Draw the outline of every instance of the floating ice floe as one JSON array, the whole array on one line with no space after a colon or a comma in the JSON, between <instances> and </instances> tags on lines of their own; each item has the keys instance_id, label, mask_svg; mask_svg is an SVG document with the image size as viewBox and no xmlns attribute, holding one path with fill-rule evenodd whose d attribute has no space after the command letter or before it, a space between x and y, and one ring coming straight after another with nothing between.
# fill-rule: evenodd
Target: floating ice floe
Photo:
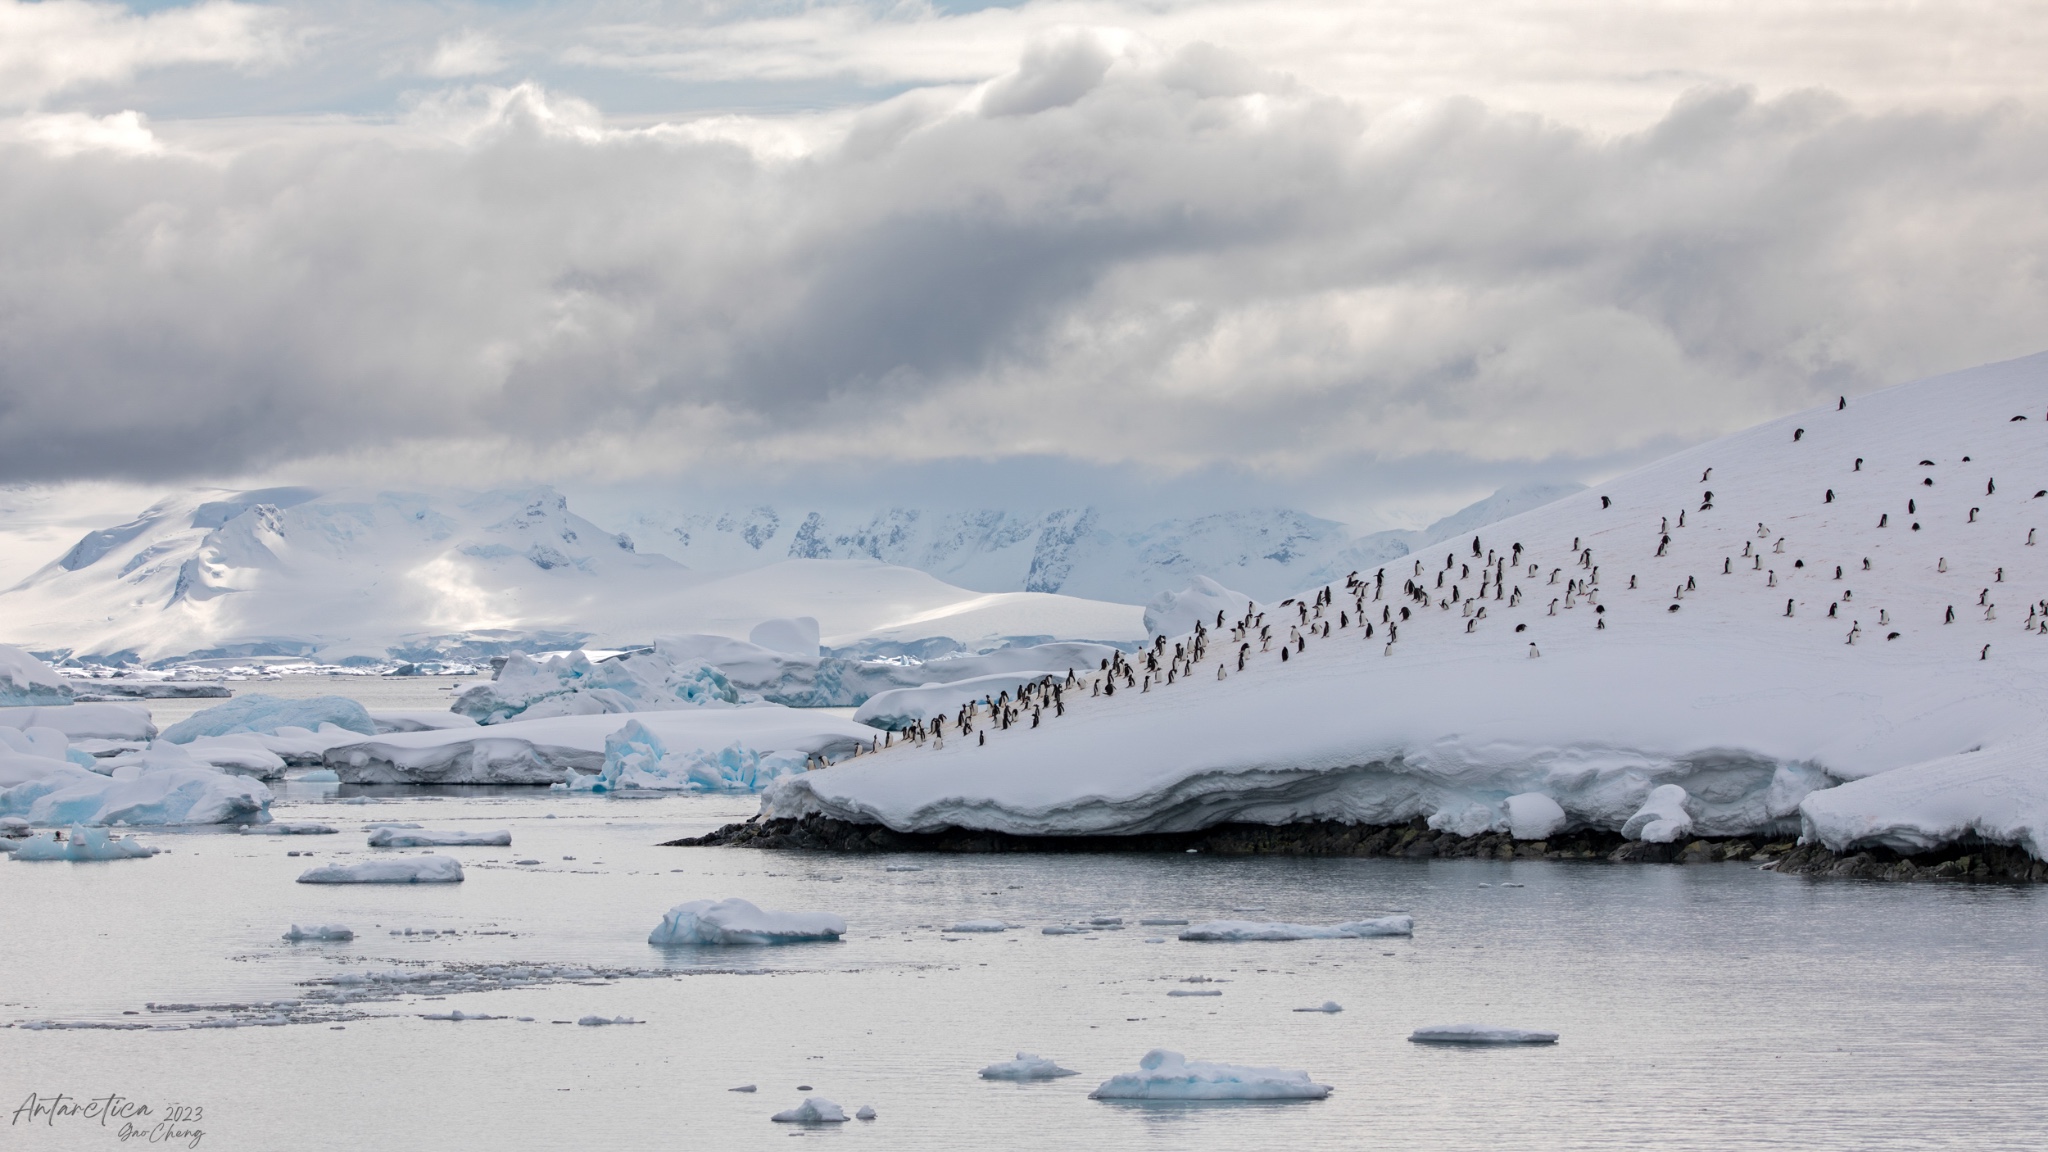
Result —
<instances>
[{"instance_id":1,"label":"floating ice floe","mask_svg":"<svg viewBox=\"0 0 2048 1152\"><path fill-rule=\"evenodd\" d=\"M282 937L286 941L295 943L302 942L339 942L352 941L355 935L350 928L338 924L301 926L294 923Z\"/></svg>"},{"instance_id":2,"label":"floating ice floe","mask_svg":"<svg viewBox=\"0 0 2048 1152\"><path fill-rule=\"evenodd\" d=\"M642 1021L622 1016L608 1018L597 1015L587 1015L579 1018L576 1022L579 1026L600 1026L627 1025L645 1023Z\"/></svg>"},{"instance_id":3,"label":"floating ice floe","mask_svg":"<svg viewBox=\"0 0 2048 1152\"><path fill-rule=\"evenodd\" d=\"M58 832L47 832L18 842L14 851L14 858L21 861L104 861L154 856L158 849L128 838L114 838L101 828L73 825L65 839L58 839Z\"/></svg>"},{"instance_id":4,"label":"floating ice floe","mask_svg":"<svg viewBox=\"0 0 2048 1152\"><path fill-rule=\"evenodd\" d=\"M379 859L347 864L332 864L308 870L297 879L299 883L328 884L396 884L461 882L464 878L461 864L451 857L431 855Z\"/></svg>"},{"instance_id":5,"label":"floating ice floe","mask_svg":"<svg viewBox=\"0 0 2048 1152\"><path fill-rule=\"evenodd\" d=\"M173 743L188 743L200 737L222 737L234 734L273 734L286 727L315 731L327 724L362 735L375 735L378 727L359 702L340 696L324 696L307 699L286 699L253 692L202 711L164 730L162 738Z\"/></svg>"},{"instance_id":6,"label":"floating ice floe","mask_svg":"<svg viewBox=\"0 0 2048 1152\"><path fill-rule=\"evenodd\" d=\"M1043 935L1057 936L1064 935L1084 934L1093 931L1088 928L1064 925L1045 926L1040 930Z\"/></svg>"},{"instance_id":7,"label":"floating ice floe","mask_svg":"<svg viewBox=\"0 0 2048 1152\"><path fill-rule=\"evenodd\" d=\"M1333 1014L1343 1011L1342 1007L1334 1001L1326 1001L1319 1006L1293 1009L1294 1012L1303 1013L1318 1013Z\"/></svg>"},{"instance_id":8,"label":"floating ice floe","mask_svg":"<svg viewBox=\"0 0 2048 1152\"><path fill-rule=\"evenodd\" d=\"M840 1105L821 1097L807 1097L799 1106L774 1114L771 1118L774 1122L807 1124L847 1122L848 1118Z\"/></svg>"},{"instance_id":9,"label":"floating ice floe","mask_svg":"<svg viewBox=\"0 0 2048 1152\"><path fill-rule=\"evenodd\" d=\"M1055 1061L1030 1053L1018 1052L1014 1060L992 1064L981 1069L978 1074L982 1079L1018 1081L1050 1079L1076 1075L1075 1071L1061 1067Z\"/></svg>"},{"instance_id":10,"label":"floating ice floe","mask_svg":"<svg viewBox=\"0 0 2048 1152\"><path fill-rule=\"evenodd\" d=\"M512 840L510 831L400 829L386 826L373 829L366 843L371 847L409 848L448 846L511 846Z\"/></svg>"},{"instance_id":11,"label":"floating ice floe","mask_svg":"<svg viewBox=\"0 0 2048 1152\"><path fill-rule=\"evenodd\" d=\"M158 735L148 709L141 705L117 702L87 702L62 706L0 707L0 725L21 730L37 727L48 727L64 733L71 741L98 740L130 745L149 742Z\"/></svg>"},{"instance_id":12,"label":"floating ice floe","mask_svg":"<svg viewBox=\"0 0 2048 1152\"><path fill-rule=\"evenodd\" d=\"M257 780L231 775L192 759L175 745L142 753L138 761L117 767L108 776L78 764L71 755L76 749L51 749L47 740L28 755L19 746L29 738L13 729L0 727L0 815L21 816L34 825L105 824L155 825L260 822L268 819L269 790Z\"/></svg>"},{"instance_id":13,"label":"floating ice floe","mask_svg":"<svg viewBox=\"0 0 2048 1152\"><path fill-rule=\"evenodd\" d=\"M1181 1053L1155 1048L1140 1060L1140 1071L1115 1075L1090 1093L1092 1099L1153 1101L1278 1100L1309 1100L1326 1098L1334 1088L1311 1081L1306 1071L1266 1067L1242 1066L1186 1060Z\"/></svg>"},{"instance_id":14,"label":"floating ice floe","mask_svg":"<svg viewBox=\"0 0 2048 1152\"><path fill-rule=\"evenodd\" d=\"M338 829L322 823L303 821L275 821L269 824L257 825L246 825L241 828L242 835L275 836L318 835L337 834Z\"/></svg>"},{"instance_id":15,"label":"floating ice floe","mask_svg":"<svg viewBox=\"0 0 2048 1152\"><path fill-rule=\"evenodd\" d=\"M855 1112L855 1119L863 1121L871 1121L876 1119L878 1114L874 1108L870 1105L863 1105Z\"/></svg>"},{"instance_id":16,"label":"floating ice floe","mask_svg":"<svg viewBox=\"0 0 2048 1152\"><path fill-rule=\"evenodd\" d=\"M509 1018L503 1015L473 1014L465 1013L458 1009L444 1013L432 1014L421 1014L419 1018L432 1021L480 1021L501 1020Z\"/></svg>"},{"instance_id":17,"label":"floating ice floe","mask_svg":"<svg viewBox=\"0 0 2048 1152\"><path fill-rule=\"evenodd\" d=\"M1220 997L1224 993L1219 989L1171 989L1165 994L1170 997Z\"/></svg>"},{"instance_id":18,"label":"floating ice floe","mask_svg":"<svg viewBox=\"0 0 2048 1152\"><path fill-rule=\"evenodd\" d=\"M1394 915L1380 918L1327 925L1317 925L1229 920L1212 921L1194 925L1181 932L1178 938L1184 941L1220 942L1361 938L1413 935L1413 919L1406 915Z\"/></svg>"},{"instance_id":19,"label":"floating ice floe","mask_svg":"<svg viewBox=\"0 0 2048 1152\"><path fill-rule=\"evenodd\" d=\"M1442 1044L1495 1045L1543 1045L1556 1043L1560 1036L1556 1032L1474 1024L1453 1024L1418 1028L1408 1037L1412 1042Z\"/></svg>"},{"instance_id":20,"label":"floating ice floe","mask_svg":"<svg viewBox=\"0 0 2048 1152\"><path fill-rule=\"evenodd\" d=\"M764 910L741 898L718 900L696 900L673 907L647 939L651 945L765 945L836 940L848 930L842 917L827 913Z\"/></svg>"},{"instance_id":21,"label":"floating ice floe","mask_svg":"<svg viewBox=\"0 0 2048 1152\"><path fill-rule=\"evenodd\" d=\"M900 864L889 864L884 867L885 872L897 873L920 872L924 870L923 866L918 865Z\"/></svg>"},{"instance_id":22,"label":"floating ice floe","mask_svg":"<svg viewBox=\"0 0 2048 1152\"><path fill-rule=\"evenodd\" d=\"M957 933L1001 933L1012 927L1005 921L990 919L975 919L952 924L946 931Z\"/></svg>"}]
</instances>

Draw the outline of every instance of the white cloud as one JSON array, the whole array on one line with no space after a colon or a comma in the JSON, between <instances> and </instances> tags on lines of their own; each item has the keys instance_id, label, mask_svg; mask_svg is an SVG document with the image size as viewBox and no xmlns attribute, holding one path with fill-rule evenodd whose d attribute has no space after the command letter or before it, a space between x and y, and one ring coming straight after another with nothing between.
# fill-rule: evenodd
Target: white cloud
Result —
<instances>
[{"instance_id":1,"label":"white cloud","mask_svg":"<svg viewBox=\"0 0 2048 1152\"><path fill-rule=\"evenodd\" d=\"M490 75L504 70L508 65L505 47L489 35L473 31L465 31L460 34L443 38L436 46L433 53L422 69L424 74L435 78L448 79Z\"/></svg>"},{"instance_id":2,"label":"white cloud","mask_svg":"<svg viewBox=\"0 0 2048 1152\"><path fill-rule=\"evenodd\" d=\"M11 138L38 144L47 152L59 156L68 156L90 150L134 156L147 156L164 152L164 147L148 127L145 117L132 109L99 117L78 113L64 113L22 117L13 121L0 121L0 138Z\"/></svg>"},{"instance_id":3,"label":"white cloud","mask_svg":"<svg viewBox=\"0 0 2048 1152\"><path fill-rule=\"evenodd\" d=\"M143 70L189 64L249 66L280 62L290 56L290 41L284 36L279 13L275 9L216 0L141 16L120 5L80 0L0 0L0 107L34 107L51 96L85 86L125 82Z\"/></svg>"}]
</instances>

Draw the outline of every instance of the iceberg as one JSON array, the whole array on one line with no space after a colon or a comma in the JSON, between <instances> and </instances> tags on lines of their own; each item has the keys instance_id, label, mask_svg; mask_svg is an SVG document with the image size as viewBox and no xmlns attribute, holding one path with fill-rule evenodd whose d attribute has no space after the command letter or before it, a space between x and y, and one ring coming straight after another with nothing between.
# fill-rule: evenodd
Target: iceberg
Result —
<instances>
[{"instance_id":1,"label":"iceberg","mask_svg":"<svg viewBox=\"0 0 2048 1152\"><path fill-rule=\"evenodd\" d=\"M72 740L92 739L129 743L146 742L157 737L157 731L148 709L141 705L117 702L81 702L66 706L0 707L0 726L25 730L32 727L48 727L62 732Z\"/></svg>"},{"instance_id":2,"label":"iceberg","mask_svg":"<svg viewBox=\"0 0 2048 1152\"><path fill-rule=\"evenodd\" d=\"M1020 1081L1051 1079L1075 1075L1075 1071L1061 1067L1054 1061L1030 1053L1018 1052L1014 1060L992 1064L981 1069L978 1074L982 1079Z\"/></svg>"},{"instance_id":3,"label":"iceberg","mask_svg":"<svg viewBox=\"0 0 2048 1152\"><path fill-rule=\"evenodd\" d=\"M1392 915L1388 917L1327 925L1316 925L1228 920L1212 921L1190 926L1179 934L1179 940L1212 942L1280 941L1408 936L1413 934L1413 919L1406 915Z\"/></svg>"},{"instance_id":4,"label":"iceberg","mask_svg":"<svg viewBox=\"0 0 2048 1152\"><path fill-rule=\"evenodd\" d=\"M299 926L295 922L282 937L287 942L345 942L354 940L354 932L346 926L336 924Z\"/></svg>"},{"instance_id":5,"label":"iceberg","mask_svg":"<svg viewBox=\"0 0 2048 1152\"><path fill-rule=\"evenodd\" d=\"M359 702L340 696L324 696L307 699L285 699L254 692L200 712L164 730L162 738L173 743L187 744L201 737L221 737L239 733L274 734L286 727L316 731L327 724L362 735L375 735L378 727Z\"/></svg>"},{"instance_id":6,"label":"iceberg","mask_svg":"<svg viewBox=\"0 0 2048 1152\"><path fill-rule=\"evenodd\" d=\"M1180 1053L1156 1048L1141 1058L1138 1072L1117 1074L1089 1093L1092 1099L1142 1101L1317 1100L1326 1098L1334 1088L1311 1081L1306 1071L1189 1061Z\"/></svg>"},{"instance_id":7,"label":"iceberg","mask_svg":"<svg viewBox=\"0 0 2048 1152\"><path fill-rule=\"evenodd\" d=\"M806 770L809 757L801 751L760 752L736 742L715 753L699 748L686 752L669 752L658 735L635 719L606 738L605 761L597 774L570 780L564 787L574 791L615 792L623 789L704 792L757 792L777 778Z\"/></svg>"},{"instance_id":8,"label":"iceberg","mask_svg":"<svg viewBox=\"0 0 2048 1152\"><path fill-rule=\"evenodd\" d=\"M806 1124L847 1122L848 1118L840 1105L821 1097L807 1097L800 1105L794 1108L776 1113L771 1118L774 1122Z\"/></svg>"},{"instance_id":9,"label":"iceberg","mask_svg":"<svg viewBox=\"0 0 2048 1152\"><path fill-rule=\"evenodd\" d=\"M509 830L486 831L474 830L408 830L385 826L374 829L368 837L368 846L378 848L415 848L445 846L511 846L512 838Z\"/></svg>"},{"instance_id":10,"label":"iceberg","mask_svg":"<svg viewBox=\"0 0 2048 1152\"><path fill-rule=\"evenodd\" d=\"M669 641L657 641L656 647L594 662L580 650L539 662L519 653L510 654L492 681L468 689L454 702L453 711L483 725L500 724L513 719L734 706L741 702L739 692L725 675L709 665L680 658Z\"/></svg>"},{"instance_id":11,"label":"iceberg","mask_svg":"<svg viewBox=\"0 0 2048 1152\"><path fill-rule=\"evenodd\" d=\"M1412 1042L1421 1043L1481 1045L1544 1045L1557 1043L1560 1034L1554 1032L1475 1024L1453 1024L1418 1028L1408 1037Z\"/></svg>"},{"instance_id":12,"label":"iceberg","mask_svg":"<svg viewBox=\"0 0 2048 1152\"><path fill-rule=\"evenodd\" d=\"M0 706L17 707L65 706L72 704L73 689L54 668L17 647L0 643Z\"/></svg>"},{"instance_id":13,"label":"iceberg","mask_svg":"<svg viewBox=\"0 0 2048 1152\"><path fill-rule=\"evenodd\" d=\"M151 857L159 850L129 838L113 838L104 829L74 825L69 830L68 838L60 840L58 832L46 832L19 842L14 851L14 859L21 861L103 861Z\"/></svg>"},{"instance_id":14,"label":"iceberg","mask_svg":"<svg viewBox=\"0 0 2048 1152\"><path fill-rule=\"evenodd\" d=\"M118 823L137 825L248 823L267 822L271 792L259 781L227 774L183 755L175 745L142 754L138 762L115 767L109 777L67 761L35 756L0 755L0 815L19 816L36 825L106 825Z\"/></svg>"},{"instance_id":15,"label":"iceberg","mask_svg":"<svg viewBox=\"0 0 2048 1152\"><path fill-rule=\"evenodd\" d=\"M460 863L453 858L436 855L424 855L373 860L347 864L334 864L310 869L299 876L297 882L312 884L399 884L460 882L465 878Z\"/></svg>"},{"instance_id":16,"label":"iceberg","mask_svg":"<svg viewBox=\"0 0 2048 1152\"><path fill-rule=\"evenodd\" d=\"M836 940L848 930L843 918L829 913L766 911L743 899L731 898L719 901L697 900L672 907L648 939L649 944L659 946L700 945L764 945Z\"/></svg>"}]
</instances>

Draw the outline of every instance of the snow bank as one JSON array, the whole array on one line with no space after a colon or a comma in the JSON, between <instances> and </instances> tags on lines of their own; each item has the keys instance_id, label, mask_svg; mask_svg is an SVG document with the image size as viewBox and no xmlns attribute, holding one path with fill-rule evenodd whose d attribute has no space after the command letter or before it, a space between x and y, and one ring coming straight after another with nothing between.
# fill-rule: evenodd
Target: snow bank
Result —
<instances>
[{"instance_id":1,"label":"snow bank","mask_svg":"<svg viewBox=\"0 0 2048 1152\"><path fill-rule=\"evenodd\" d=\"M60 706L72 704L73 689L53 668L24 651L11 645L0 644L0 706Z\"/></svg>"},{"instance_id":2,"label":"snow bank","mask_svg":"<svg viewBox=\"0 0 2048 1152\"><path fill-rule=\"evenodd\" d=\"M1312 1082L1305 1071L1188 1061L1181 1053L1155 1048L1142 1058L1137 1073L1121 1073L1102 1083L1090 1095L1092 1099L1161 1101L1244 1100L1296 1100L1325 1099L1333 1090L1331 1086Z\"/></svg>"},{"instance_id":3,"label":"snow bank","mask_svg":"<svg viewBox=\"0 0 2048 1152\"><path fill-rule=\"evenodd\" d=\"M659 740L664 748L731 748L788 753L842 755L870 743L876 730L830 714L768 705L639 713L628 719L613 714L510 721L472 729L395 733L330 748L323 762L346 783L463 783L550 784L563 782L571 771L596 774L604 768L608 743L627 725L636 723Z\"/></svg>"},{"instance_id":4,"label":"snow bank","mask_svg":"<svg viewBox=\"0 0 2048 1152\"><path fill-rule=\"evenodd\" d=\"M2048 734L1925 761L1808 796L1800 807L1804 837L1838 852L1876 846L1910 854L1961 841L1975 840L2019 846L2037 858L2048 857L2048 752Z\"/></svg>"},{"instance_id":5,"label":"snow bank","mask_svg":"<svg viewBox=\"0 0 2048 1152\"><path fill-rule=\"evenodd\" d=\"M173 743L189 743L200 737L219 737L239 733L272 734L285 727L315 730L326 724L364 735L376 734L376 724L358 702L341 696L324 696L307 699L285 699L254 692L200 712L166 729L162 738Z\"/></svg>"},{"instance_id":6,"label":"snow bank","mask_svg":"<svg viewBox=\"0 0 2048 1152\"><path fill-rule=\"evenodd\" d=\"M148 741L158 736L148 709L142 705L118 702L87 702L58 707L0 707L0 725L19 729L46 727L61 731L72 740L95 739L130 742Z\"/></svg>"},{"instance_id":7,"label":"snow bank","mask_svg":"<svg viewBox=\"0 0 2048 1152\"><path fill-rule=\"evenodd\" d=\"M338 942L353 941L354 932L346 926L335 924L301 926L295 923L282 937L287 942Z\"/></svg>"},{"instance_id":8,"label":"snow bank","mask_svg":"<svg viewBox=\"0 0 2048 1152\"><path fill-rule=\"evenodd\" d=\"M113 838L104 829L73 825L66 838L59 840L56 832L46 832L20 842L15 848L14 859L24 861L103 861L154 856L158 850L129 838Z\"/></svg>"},{"instance_id":9,"label":"snow bank","mask_svg":"<svg viewBox=\"0 0 2048 1152\"><path fill-rule=\"evenodd\" d=\"M307 870L298 879L299 883L322 884L395 884L460 882L465 878L460 863L453 858L435 855L380 859L346 864L327 865Z\"/></svg>"},{"instance_id":10,"label":"snow bank","mask_svg":"<svg viewBox=\"0 0 2048 1152\"><path fill-rule=\"evenodd\" d=\"M1219 614L1227 620L1242 616L1254 598L1227 588L1206 576L1198 576L1182 591L1161 593L1146 606L1143 620L1147 635L1183 636L1193 632L1197 622L1210 629L1217 626Z\"/></svg>"},{"instance_id":11,"label":"snow bank","mask_svg":"<svg viewBox=\"0 0 2048 1152\"><path fill-rule=\"evenodd\" d=\"M763 945L835 940L846 932L845 920L832 914L764 910L743 899L731 898L719 901L699 900L673 906L647 940L652 945Z\"/></svg>"},{"instance_id":12,"label":"snow bank","mask_svg":"<svg viewBox=\"0 0 2048 1152\"><path fill-rule=\"evenodd\" d=\"M840 1105L821 1097L808 1097L795 1108L776 1113L771 1118L773 1122L806 1124L817 1123L839 1123L849 1120Z\"/></svg>"},{"instance_id":13,"label":"snow bank","mask_svg":"<svg viewBox=\"0 0 2048 1152\"><path fill-rule=\"evenodd\" d=\"M261 737L244 734L221 737L198 737L181 746L193 759L235 774L266 780L282 779L287 764L285 758L272 751L261 742ZM126 757L116 757L110 762L118 763Z\"/></svg>"},{"instance_id":14,"label":"snow bank","mask_svg":"<svg viewBox=\"0 0 2048 1152\"><path fill-rule=\"evenodd\" d=\"M1054 1061L1031 1053L1019 1052L1014 1060L992 1064L981 1069L978 1074L982 1079L1020 1081L1050 1079L1076 1075L1075 1071L1061 1067Z\"/></svg>"},{"instance_id":15,"label":"snow bank","mask_svg":"<svg viewBox=\"0 0 2048 1152\"><path fill-rule=\"evenodd\" d=\"M1670 843L1690 833L1695 825L1686 807L1688 795L1684 788L1675 784L1665 784L1652 790L1639 810L1626 821L1621 830L1624 837L1658 843Z\"/></svg>"},{"instance_id":16,"label":"snow bank","mask_svg":"<svg viewBox=\"0 0 2048 1152\"><path fill-rule=\"evenodd\" d=\"M446 846L510 846L513 840L508 830L487 831L473 830L405 830L389 827L379 827L371 832L367 842L369 847L392 848L412 848Z\"/></svg>"},{"instance_id":17,"label":"snow bank","mask_svg":"<svg viewBox=\"0 0 2048 1152\"><path fill-rule=\"evenodd\" d=\"M1524 793L1508 797L1505 802L1510 832L1518 840L1539 841L1565 829L1569 822L1569 816L1555 800L1543 793Z\"/></svg>"},{"instance_id":18,"label":"snow bank","mask_svg":"<svg viewBox=\"0 0 2048 1152\"><path fill-rule=\"evenodd\" d=\"M1182 941L1222 942L1360 938L1413 935L1413 920L1408 915L1393 915L1381 918L1328 925L1316 925L1228 920L1212 921L1190 926L1178 935Z\"/></svg>"},{"instance_id":19,"label":"snow bank","mask_svg":"<svg viewBox=\"0 0 2048 1152\"><path fill-rule=\"evenodd\" d=\"M1489 1045L1542 1045L1557 1043L1560 1034L1554 1032L1475 1024L1453 1024L1417 1028L1409 1038L1412 1042L1423 1043Z\"/></svg>"},{"instance_id":20,"label":"snow bank","mask_svg":"<svg viewBox=\"0 0 2048 1152\"><path fill-rule=\"evenodd\" d=\"M605 760L596 776L578 776L557 787L577 791L614 792L622 789L705 792L756 792L777 778L805 770L808 758L802 751L757 751L737 743L713 753L699 747L687 752L671 752L654 732L636 719L606 738Z\"/></svg>"},{"instance_id":21,"label":"snow bank","mask_svg":"<svg viewBox=\"0 0 2048 1152\"><path fill-rule=\"evenodd\" d=\"M487 726L518 718L535 719L551 717L732 706L740 702L740 695L729 679L711 666L682 657L672 642L658 641L654 649L593 662L580 650L539 662L513 652L491 682L472 687L456 699L452 710Z\"/></svg>"}]
</instances>

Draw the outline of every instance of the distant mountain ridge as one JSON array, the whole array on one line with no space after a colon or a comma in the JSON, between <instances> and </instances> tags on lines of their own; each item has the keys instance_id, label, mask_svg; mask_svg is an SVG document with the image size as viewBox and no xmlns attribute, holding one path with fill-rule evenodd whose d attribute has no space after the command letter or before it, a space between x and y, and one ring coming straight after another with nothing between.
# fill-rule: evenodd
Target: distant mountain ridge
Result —
<instances>
[{"instance_id":1,"label":"distant mountain ridge","mask_svg":"<svg viewBox=\"0 0 2048 1152\"><path fill-rule=\"evenodd\" d=\"M635 512L624 525L643 550L667 555L700 572L737 571L781 559L868 559L920 569L958 586L981 591L1030 591L1140 604L1204 575L1255 597L1275 599L1386 562L1426 545L1581 491L1578 484L1543 484L1504 489L1420 530L1394 530L1353 537L1338 523L1285 508L1233 510L1146 523L1090 506L1023 512L995 509L944 511L896 506L861 518L810 511L791 514L771 505L716 512Z\"/></svg>"}]
</instances>

